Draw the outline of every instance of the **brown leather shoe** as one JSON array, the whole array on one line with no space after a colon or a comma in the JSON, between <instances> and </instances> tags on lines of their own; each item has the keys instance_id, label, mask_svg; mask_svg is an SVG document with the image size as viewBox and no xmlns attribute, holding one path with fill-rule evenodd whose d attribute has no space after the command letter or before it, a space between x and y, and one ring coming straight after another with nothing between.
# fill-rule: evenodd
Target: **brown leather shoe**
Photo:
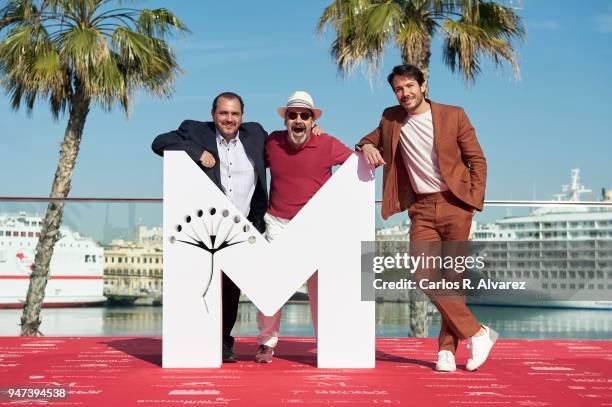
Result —
<instances>
[{"instance_id":1,"label":"brown leather shoe","mask_svg":"<svg viewBox=\"0 0 612 407\"><path fill-rule=\"evenodd\" d=\"M274 353L274 348L264 345L260 345L257 352L255 356L255 362L260 363L271 363Z\"/></svg>"}]
</instances>

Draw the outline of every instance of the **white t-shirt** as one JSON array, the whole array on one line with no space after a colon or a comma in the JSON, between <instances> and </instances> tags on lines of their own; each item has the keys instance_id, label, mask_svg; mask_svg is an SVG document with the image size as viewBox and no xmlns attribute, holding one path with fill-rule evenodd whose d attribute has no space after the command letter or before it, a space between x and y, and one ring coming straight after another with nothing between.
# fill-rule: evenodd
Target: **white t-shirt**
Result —
<instances>
[{"instance_id":1,"label":"white t-shirt","mask_svg":"<svg viewBox=\"0 0 612 407\"><path fill-rule=\"evenodd\" d=\"M409 115L400 132L400 149L405 166L408 172L411 184L414 191L419 194L434 193L449 190L440 172L438 159L434 144L434 131L431 110L424 113L416 115Z\"/></svg>"}]
</instances>

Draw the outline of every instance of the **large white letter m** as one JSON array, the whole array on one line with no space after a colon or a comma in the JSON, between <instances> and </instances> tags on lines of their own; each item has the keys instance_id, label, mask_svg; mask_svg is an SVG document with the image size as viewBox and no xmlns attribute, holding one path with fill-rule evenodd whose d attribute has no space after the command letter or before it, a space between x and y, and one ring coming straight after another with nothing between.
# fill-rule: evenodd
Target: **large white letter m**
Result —
<instances>
[{"instance_id":1,"label":"large white letter m","mask_svg":"<svg viewBox=\"0 0 612 407\"><path fill-rule=\"evenodd\" d=\"M361 301L361 241L372 241L374 232L374 184L372 171L360 154L351 156L288 225L273 243L267 242L238 211L229 200L184 152L167 151L164 158L163 207L164 250L163 321L163 368L217 367L221 366L221 271L227 274L265 315L273 315L307 279L318 269L318 300L319 308L317 350L318 366L332 368L359 368L374 367L375 353L374 302Z\"/></svg>"}]
</instances>

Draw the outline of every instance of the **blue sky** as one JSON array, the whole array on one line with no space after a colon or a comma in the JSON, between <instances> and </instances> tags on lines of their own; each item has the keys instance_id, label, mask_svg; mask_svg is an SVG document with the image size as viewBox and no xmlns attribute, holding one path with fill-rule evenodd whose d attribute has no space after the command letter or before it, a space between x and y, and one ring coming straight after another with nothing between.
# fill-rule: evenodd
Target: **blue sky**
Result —
<instances>
[{"instance_id":1,"label":"blue sky","mask_svg":"<svg viewBox=\"0 0 612 407\"><path fill-rule=\"evenodd\" d=\"M108 114L95 108L89 116L74 176L71 197L161 197L162 162L149 148L154 135L174 129L186 118L208 120L211 99L222 91L231 90L241 94L245 100L246 121L260 121L269 132L283 126L275 111L293 90L308 90L324 112L320 126L350 146L377 125L383 108L396 103L383 77L400 60L398 52L392 48L386 53L381 74L371 82L359 71L349 78L340 78L329 54L331 35L316 37L315 28L319 17L330 0L243 2L184 1L177 2L140 2L150 7L167 5L184 20L193 33L173 41L180 63L186 72L177 81L174 99L164 102L144 94L136 95L129 121L118 108ZM599 199L601 187L612 187L611 163L612 141L612 81L609 77L612 58L612 2L605 0L582 2L561 2L550 0L523 0L524 7L518 12L525 18L528 34L525 42L517 44L522 74L521 81L514 80L508 67L502 73L485 64L482 74L474 85L466 87L458 74L452 74L442 63L440 41L434 41L431 68L430 95L433 100L464 107L475 127L489 163L487 199L531 199L534 195L538 199L547 199L568 181L570 168L581 167L584 184L594 189L593 199ZM6 95L0 97L0 130L2 146L0 196L48 196L67 119L53 122L45 104L38 105L32 117L11 110Z\"/></svg>"}]
</instances>

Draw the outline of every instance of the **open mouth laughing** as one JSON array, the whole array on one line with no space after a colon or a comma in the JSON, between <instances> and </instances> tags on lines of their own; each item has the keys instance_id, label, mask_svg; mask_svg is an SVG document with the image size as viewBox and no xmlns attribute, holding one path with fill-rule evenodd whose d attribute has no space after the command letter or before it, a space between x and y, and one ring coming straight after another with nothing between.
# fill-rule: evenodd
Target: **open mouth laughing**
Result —
<instances>
[{"instance_id":1,"label":"open mouth laughing","mask_svg":"<svg viewBox=\"0 0 612 407\"><path fill-rule=\"evenodd\" d=\"M306 129L305 125L299 124L294 124L291 128L293 134L298 135L303 135Z\"/></svg>"}]
</instances>

